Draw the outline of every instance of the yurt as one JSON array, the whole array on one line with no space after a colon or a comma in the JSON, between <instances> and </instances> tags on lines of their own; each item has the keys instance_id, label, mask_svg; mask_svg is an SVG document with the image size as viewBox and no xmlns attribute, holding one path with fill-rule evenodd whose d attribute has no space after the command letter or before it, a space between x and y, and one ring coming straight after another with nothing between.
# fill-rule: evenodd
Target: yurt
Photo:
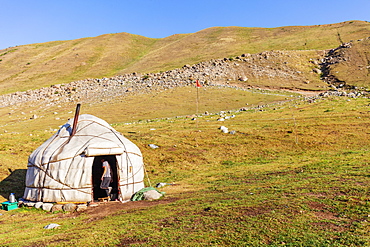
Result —
<instances>
[{"instance_id":1,"label":"yurt","mask_svg":"<svg viewBox=\"0 0 370 247\"><path fill-rule=\"evenodd\" d=\"M129 200L138 191L144 188L144 167L142 154L137 146L114 129L105 121L92 115L86 114L80 115L76 114L74 119L70 120L64 125L56 133L33 152L29 157L26 178L26 186L23 199L31 201L50 202L92 202L107 196L104 190L100 188L101 179L103 171L102 164L102 158L109 162L112 172L112 181L110 185L110 196L112 200L119 200L123 202Z\"/></svg>"}]
</instances>

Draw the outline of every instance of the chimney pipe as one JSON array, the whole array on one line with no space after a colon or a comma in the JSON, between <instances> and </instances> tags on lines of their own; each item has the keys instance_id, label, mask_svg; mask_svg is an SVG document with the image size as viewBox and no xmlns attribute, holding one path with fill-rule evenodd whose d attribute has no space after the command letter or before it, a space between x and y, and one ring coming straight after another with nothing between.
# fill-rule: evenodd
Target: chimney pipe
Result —
<instances>
[{"instance_id":1,"label":"chimney pipe","mask_svg":"<svg viewBox=\"0 0 370 247\"><path fill-rule=\"evenodd\" d=\"M74 118L73 127L71 135L71 137L75 135L76 132L78 119L80 110L80 104L77 104L77 105Z\"/></svg>"}]
</instances>

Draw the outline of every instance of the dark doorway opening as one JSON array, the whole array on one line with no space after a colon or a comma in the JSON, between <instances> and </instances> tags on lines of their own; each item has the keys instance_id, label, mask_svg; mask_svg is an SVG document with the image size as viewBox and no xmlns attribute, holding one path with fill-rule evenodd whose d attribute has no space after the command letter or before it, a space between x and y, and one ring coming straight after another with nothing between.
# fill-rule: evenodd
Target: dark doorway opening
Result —
<instances>
[{"instance_id":1,"label":"dark doorway opening","mask_svg":"<svg viewBox=\"0 0 370 247\"><path fill-rule=\"evenodd\" d=\"M108 155L110 156L96 156L94 159L92 170L93 193L93 200L96 201L100 198L103 198L107 196L105 190L101 189L100 186L101 182L101 178L103 173L102 163L101 160L104 159L110 164L112 172L113 180L110 185L111 189L110 194L110 199L115 201L118 197L119 189L118 184L117 163L116 156L112 155Z\"/></svg>"}]
</instances>

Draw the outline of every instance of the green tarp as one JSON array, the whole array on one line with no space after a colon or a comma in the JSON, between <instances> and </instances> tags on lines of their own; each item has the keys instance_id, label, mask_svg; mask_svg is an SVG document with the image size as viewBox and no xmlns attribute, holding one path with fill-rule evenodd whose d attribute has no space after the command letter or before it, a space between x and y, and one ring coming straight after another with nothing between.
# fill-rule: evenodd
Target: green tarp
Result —
<instances>
[{"instance_id":1,"label":"green tarp","mask_svg":"<svg viewBox=\"0 0 370 247\"><path fill-rule=\"evenodd\" d=\"M163 196L165 193L166 192L161 192L156 189L157 188L151 187L147 187L145 188L144 188L138 191L131 197L131 201L139 201L144 199L144 193L151 190L156 190L157 192L162 194Z\"/></svg>"}]
</instances>

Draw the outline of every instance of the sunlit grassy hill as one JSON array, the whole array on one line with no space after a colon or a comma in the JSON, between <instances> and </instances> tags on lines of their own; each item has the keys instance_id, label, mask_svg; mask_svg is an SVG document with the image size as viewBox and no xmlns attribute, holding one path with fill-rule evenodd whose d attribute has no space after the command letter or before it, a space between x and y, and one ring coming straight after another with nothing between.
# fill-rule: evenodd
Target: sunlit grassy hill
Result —
<instances>
[{"instance_id":1,"label":"sunlit grassy hill","mask_svg":"<svg viewBox=\"0 0 370 247\"><path fill-rule=\"evenodd\" d=\"M146 117L190 113L195 111L195 88L181 88L167 91L158 95L153 94L139 97L128 98L125 107L113 104L104 107L82 106L82 113L90 113L105 119L142 149L148 177L145 181L147 186L162 182L175 184L159 189L167 193L164 198L143 205L136 201L129 205L113 202L93 207L82 213L52 213L34 209L19 209L11 211L1 211L2 232L0 241L3 246L144 246L284 246L370 246L369 233L369 149L370 143L369 98L334 97L307 99L301 97L277 94L273 95L229 89L216 90L204 87L200 93L200 110L210 110L210 115L203 115L194 120L191 116L156 118L146 121L140 120ZM30 110L41 117L34 119L28 118L30 112L21 113L19 108L13 107L13 113L0 121L7 121L1 128L7 131L0 134L0 200L4 201L11 191L22 196L26 171L27 156L53 134L57 128L73 115L72 106L65 106L38 113L36 107ZM236 109L241 105L246 106L245 112L236 110L216 112L226 106ZM60 224L59 229L47 230L42 228L51 223ZM218 129L222 124L235 134L223 133ZM222 122L216 120L222 116L235 116ZM158 145L158 149L150 149L151 142ZM270 100L282 100L286 102L275 104ZM111 234L100 234L102 227ZM173 97L177 95L183 95L177 100Z\"/></svg>"},{"instance_id":2,"label":"sunlit grassy hill","mask_svg":"<svg viewBox=\"0 0 370 247\"><path fill-rule=\"evenodd\" d=\"M370 37L365 38L354 41L349 44L350 47L336 50L329 53L332 58L331 63L327 66L329 74L336 77L337 81L336 85L340 84L344 84L352 86L370 88Z\"/></svg>"},{"instance_id":3,"label":"sunlit grassy hill","mask_svg":"<svg viewBox=\"0 0 370 247\"><path fill-rule=\"evenodd\" d=\"M296 26L272 28L222 27L214 27L190 34L179 34L160 39L154 39L126 33L107 34L96 37L65 41L57 41L12 47L0 51L0 94L38 88L55 84L64 83L87 78L99 78L134 72L140 72L144 73L164 71L181 67L186 64L193 64L208 60L241 55L245 53L258 53L271 50L322 50L335 48L343 42L347 42L370 36L370 23L362 21L349 21L341 23L311 26Z\"/></svg>"},{"instance_id":4,"label":"sunlit grassy hill","mask_svg":"<svg viewBox=\"0 0 370 247\"><path fill-rule=\"evenodd\" d=\"M23 208L10 211L0 210L0 246L277 246L370 246L369 230L370 182L369 159L370 135L369 62L370 22L349 21L336 24L299 27L263 28L214 27L191 34L180 34L161 39L155 39L124 33L102 35L97 37L13 47L0 51L0 94L15 93L0 96L14 102L3 101L0 110L0 202L5 202L11 192L18 198L23 196L29 155L73 116L76 103L81 103L81 114L92 114L106 121L138 146L143 154L146 171L146 187L161 182L172 183L160 190L166 192L165 197L158 200L126 203L110 202L75 213L57 212L53 213L33 208ZM51 230L43 229L49 223L60 224L59 228ZM202 78L202 88L194 87L194 78ZM227 127L230 133L221 133L220 126ZM156 144L159 148L153 149L147 144ZM321 94L317 94L329 89L334 91ZM15 92L48 87L33 91ZM23 97L30 100L15 101ZM249 78L240 81L241 75ZM102 234L102 228L110 234Z\"/></svg>"}]
</instances>

